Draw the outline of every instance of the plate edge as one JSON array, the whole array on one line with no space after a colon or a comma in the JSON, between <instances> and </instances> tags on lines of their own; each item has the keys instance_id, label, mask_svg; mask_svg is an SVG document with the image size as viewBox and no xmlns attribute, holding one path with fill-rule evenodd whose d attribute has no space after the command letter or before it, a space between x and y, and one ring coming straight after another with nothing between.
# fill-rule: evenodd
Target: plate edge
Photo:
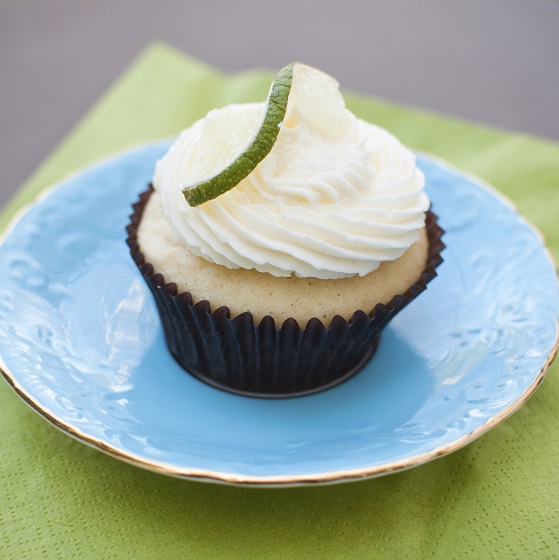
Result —
<instances>
[{"instance_id":1,"label":"plate edge","mask_svg":"<svg viewBox=\"0 0 559 560\"><path fill-rule=\"evenodd\" d=\"M245 486L285 486L319 484L339 482L377 477L415 467L453 452L470 443L508 418L522 406L541 384L559 349L559 329L553 347L535 379L517 399L476 429L451 443L440 446L431 451L404 459L372 467L332 471L310 474L259 476L240 475L235 473L215 471L205 469L189 468L182 469L168 463L147 460L132 452L123 452L98 438L89 435L61 420L46 407L41 405L21 387L0 356L0 372L22 400L48 422L66 434L103 452L108 455L138 467L179 478L231 484Z\"/></svg>"},{"instance_id":2,"label":"plate edge","mask_svg":"<svg viewBox=\"0 0 559 560\"><path fill-rule=\"evenodd\" d=\"M309 474L289 475L253 476L194 468L182 469L168 463L147 460L132 452L124 452L98 438L88 435L58 418L49 408L38 403L36 399L26 392L0 356L0 372L21 399L48 422L66 434L113 457L135 466L163 474L186 479L250 486L285 486L332 483L377 477L417 466L455 451L470 443L508 418L522 406L541 384L559 349L559 319L554 343L543 365L532 382L517 399L474 430L451 443L440 446L431 451L377 466ZM165 144L168 139L160 139L154 142L147 142L132 146L127 146L120 151L98 159L86 166L70 173L55 183L44 188L30 201L15 212L0 235L0 246L16 225L28 211L57 189L78 175L95 167L141 150ZM558 273L556 261L540 229L522 215L510 199L495 187L480 177L452 165L445 160L427 152L415 151L421 156L450 171L468 178L497 198L510 209L537 235L557 277Z\"/></svg>"}]
</instances>

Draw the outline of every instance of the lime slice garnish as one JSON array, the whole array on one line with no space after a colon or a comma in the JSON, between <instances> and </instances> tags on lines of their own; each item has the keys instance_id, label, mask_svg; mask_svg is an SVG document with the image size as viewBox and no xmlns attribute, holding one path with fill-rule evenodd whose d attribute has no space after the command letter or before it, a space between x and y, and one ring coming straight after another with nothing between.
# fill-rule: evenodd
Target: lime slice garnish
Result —
<instances>
[{"instance_id":1,"label":"lime slice garnish","mask_svg":"<svg viewBox=\"0 0 559 560\"><path fill-rule=\"evenodd\" d=\"M204 203L217 197L233 188L252 172L255 168L270 152L277 138L282 123L285 117L293 76L293 63L280 70L273 82L267 99L263 117L255 132L241 150L228 163L219 165L219 169L205 178L183 184L183 193L188 204L193 207Z\"/></svg>"}]
</instances>

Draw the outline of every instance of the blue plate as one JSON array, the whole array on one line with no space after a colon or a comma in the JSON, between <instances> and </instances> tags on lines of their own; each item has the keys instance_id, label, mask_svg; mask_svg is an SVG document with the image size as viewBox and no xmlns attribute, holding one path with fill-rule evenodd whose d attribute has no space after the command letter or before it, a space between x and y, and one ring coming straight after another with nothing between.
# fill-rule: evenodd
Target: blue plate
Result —
<instances>
[{"instance_id":1,"label":"blue plate","mask_svg":"<svg viewBox=\"0 0 559 560\"><path fill-rule=\"evenodd\" d=\"M236 396L211 388L185 373L169 355L153 300L130 257L124 240L130 207L150 179L155 161L167 150L168 142L138 148L86 169L50 191L17 218L0 246L0 353L5 377L25 401L63 431L116 457L153 470L177 476L233 483L279 485L334 481L382 474L417 465L463 446L510 415L527 399L539 384L557 348L558 284L553 263L540 236L493 190L425 156L417 161L427 176L427 190L445 233L444 261L429 288L394 319L382 336L378 351L369 365L350 381L323 393L301 398L272 401Z\"/></svg>"}]
</instances>

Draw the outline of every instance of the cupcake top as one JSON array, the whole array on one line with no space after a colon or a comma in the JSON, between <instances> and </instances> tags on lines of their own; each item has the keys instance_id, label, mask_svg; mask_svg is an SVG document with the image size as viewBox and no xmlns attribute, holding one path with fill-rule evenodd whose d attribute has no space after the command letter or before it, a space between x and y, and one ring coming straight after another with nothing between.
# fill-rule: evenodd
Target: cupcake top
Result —
<instances>
[{"instance_id":1,"label":"cupcake top","mask_svg":"<svg viewBox=\"0 0 559 560\"><path fill-rule=\"evenodd\" d=\"M325 73L305 65L295 64L285 117L276 141L268 155L235 188L197 207L189 207L182 192L183 183L207 175L220 164L226 165L257 131L266 108L264 103L232 105L211 112L182 133L167 153L157 164L153 184L160 196L164 211L176 234L193 253L211 262L231 268L253 269L280 277L296 276L331 279L365 275L377 269L382 262L398 259L418 238L429 202L423 190L425 177L416 166L414 155L387 131L357 118L346 108L337 82Z\"/></svg>"}]
</instances>

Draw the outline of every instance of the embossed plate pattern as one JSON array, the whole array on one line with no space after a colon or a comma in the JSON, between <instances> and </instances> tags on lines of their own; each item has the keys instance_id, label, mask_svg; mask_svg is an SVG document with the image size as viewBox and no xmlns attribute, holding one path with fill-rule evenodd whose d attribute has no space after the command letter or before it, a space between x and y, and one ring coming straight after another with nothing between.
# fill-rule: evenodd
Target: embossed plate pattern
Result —
<instances>
[{"instance_id":1,"label":"embossed plate pattern","mask_svg":"<svg viewBox=\"0 0 559 560\"><path fill-rule=\"evenodd\" d=\"M539 235L490 188L422 155L418 160L427 177L427 190L445 233L444 262L426 292L409 305L384 331L375 359L355 378L324 393L296 399L267 401L236 396L211 388L183 372L168 354L153 300L130 258L124 240L130 206L151 178L154 162L167 150L167 142L137 148L80 172L47 193L16 220L0 247L0 352L3 372L18 394L52 423L81 440L122 459L166 474L225 482L260 484L303 484L378 475L413 466L460 447L510 415L535 390L556 350L559 307L558 287L554 266Z\"/></svg>"}]
</instances>

